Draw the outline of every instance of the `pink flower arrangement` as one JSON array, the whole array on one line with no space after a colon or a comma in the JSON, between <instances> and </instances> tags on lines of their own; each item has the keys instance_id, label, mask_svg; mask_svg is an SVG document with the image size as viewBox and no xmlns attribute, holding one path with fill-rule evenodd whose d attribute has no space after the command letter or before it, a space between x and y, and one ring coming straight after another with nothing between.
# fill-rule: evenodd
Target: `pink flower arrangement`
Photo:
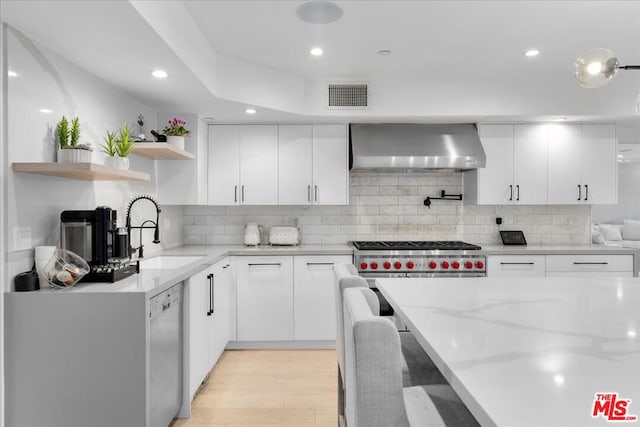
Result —
<instances>
[{"instance_id":1,"label":"pink flower arrangement","mask_svg":"<svg viewBox=\"0 0 640 427\"><path fill-rule=\"evenodd\" d=\"M164 128L162 132L164 135L173 136L188 136L191 132L185 128L186 121L176 118L172 118L174 119L168 121L169 125Z\"/></svg>"}]
</instances>

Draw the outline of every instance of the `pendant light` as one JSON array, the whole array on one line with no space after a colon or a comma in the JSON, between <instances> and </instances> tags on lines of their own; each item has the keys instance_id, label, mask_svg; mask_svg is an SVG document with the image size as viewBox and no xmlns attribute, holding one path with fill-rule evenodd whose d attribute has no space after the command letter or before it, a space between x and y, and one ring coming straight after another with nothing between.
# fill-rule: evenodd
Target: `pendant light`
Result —
<instances>
[{"instance_id":1,"label":"pendant light","mask_svg":"<svg viewBox=\"0 0 640 427\"><path fill-rule=\"evenodd\" d=\"M621 66L618 59L611 50L603 48L597 48L589 51L584 55L577 58L575 62L575 78L582 87L589 88L598 88L608 83L617 73L619 69L635 69L640 70L640 65L633 65Z\"/></svg>"}]
</instances>

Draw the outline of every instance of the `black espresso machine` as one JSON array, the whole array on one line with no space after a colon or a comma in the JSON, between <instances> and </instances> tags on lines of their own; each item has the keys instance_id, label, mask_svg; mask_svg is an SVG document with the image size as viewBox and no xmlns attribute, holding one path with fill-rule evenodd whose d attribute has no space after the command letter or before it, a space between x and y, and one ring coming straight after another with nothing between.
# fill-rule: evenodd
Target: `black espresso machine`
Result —
<instances>
[{"instance_id":1,"label":"black espresso machine","mask_svg":"<svg viewBox=\"0 0 640 427\"><path fill-rule=\"evenodd\" d=\"M117 211L102 205L94 210L69 210L61 212L60 247L75 253L87 261L92 270L81 279L87 282L114 282L139 272L139 262L131 262L129 255L130 251L127 229L123 227L117 228Z\"/></svg>"}]
</instances>

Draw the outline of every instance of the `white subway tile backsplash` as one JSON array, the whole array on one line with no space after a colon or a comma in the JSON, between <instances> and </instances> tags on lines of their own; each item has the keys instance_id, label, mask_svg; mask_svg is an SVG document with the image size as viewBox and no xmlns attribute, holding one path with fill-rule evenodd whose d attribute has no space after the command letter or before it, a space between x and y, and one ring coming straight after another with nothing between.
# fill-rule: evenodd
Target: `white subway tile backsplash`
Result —
<instances>
[{"instance_id":1,"label":"white subway tile backsplash","mask_svg":"<svg viewBox=\"0 0 640 427\"><path fill-rule=\"evenodd\" d=\"M189 206L184 208L185 244L242 244L245 223L256 222L266 227L276 225L297 223L301 230L302 242L306 244L319 244L344 243L351 240L462 240L482 245L500 244L498 229L524 230L528 243L590 243L591 208L586 205L523 205L465 206L459 201L433 200L429 210L422 204L426 196L439 197L443 189L449 194L464 194L462 173L439 172L411 174L352 173L350 179L350 206L243 206L221 207ZM500 228L495 224L496 217L501 217L504 223Z\"/></svg>"}]
</instances>

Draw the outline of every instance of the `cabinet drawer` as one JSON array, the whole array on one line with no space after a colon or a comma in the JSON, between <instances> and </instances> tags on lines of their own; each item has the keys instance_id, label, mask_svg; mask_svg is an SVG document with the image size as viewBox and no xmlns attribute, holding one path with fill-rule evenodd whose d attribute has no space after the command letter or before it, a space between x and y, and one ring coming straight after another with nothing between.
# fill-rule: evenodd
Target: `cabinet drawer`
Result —
<instances>
[{"instance_id":1,"label":"cabinet drawer","mask_svg":"<svg viewBox=\"0 0 640 427\"><path fill-rule=\"evenodd\" d=\"M545 277L545 255L526 256L512 255L500 255L498 256L489 256L487 262L487 273L488 277Z\"/></svg>"},{"instance_id":2,"label":"cabinet drawer","mask_svg":"<svg viewBox=\"0 0 640 427\"><path fill-rule=\"evenodd\" d=\"M579 272L596 272L600 271L604 272L611 271L633 271L633 255L547 255L546 260L548 272L558 271Z\"/></svg>"}]
</instances>

